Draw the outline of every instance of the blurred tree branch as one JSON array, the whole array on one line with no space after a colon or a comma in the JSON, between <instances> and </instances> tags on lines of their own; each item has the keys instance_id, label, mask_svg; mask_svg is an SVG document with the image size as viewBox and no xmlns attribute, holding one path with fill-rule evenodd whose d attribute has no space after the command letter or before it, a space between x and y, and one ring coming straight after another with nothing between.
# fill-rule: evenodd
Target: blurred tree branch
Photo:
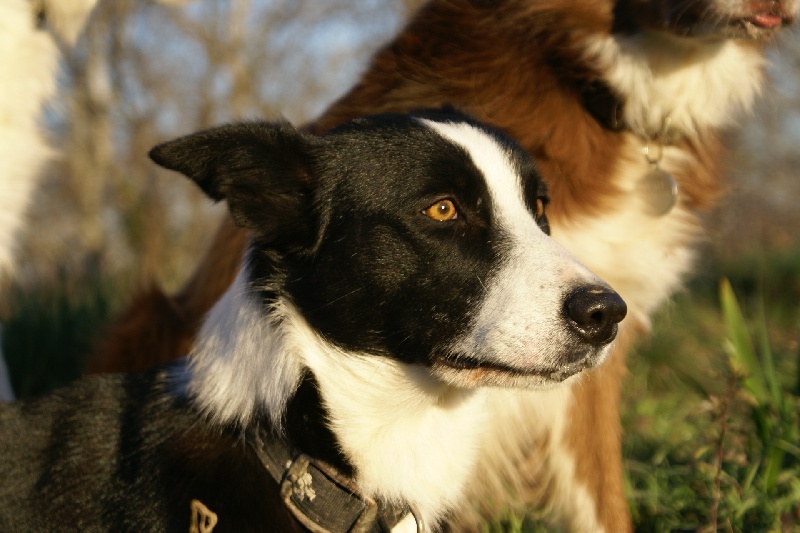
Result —
<instances>
[{"instance_id":1,"label":"blurred tree branch","mask_svg":"<svg viewBox=\"0 0 800 533\"><path fill-rule=\"evenodd\" d=\"M23 249L31 282L68 270L79 276L95 276L101 273L127 271L141 282L156 278L176 285L201 253L221 211L213 206L186 181L159 170L145 156L150 147L166 138L234 119L286 117L299 123L309 119L353 83L371 54L398 30L406 13L420 2L416 0L331 0L324 2L299 2L291 0L163 0L159 1L101 0L83 36L65 63L67 94L55 121L56 139L66 156L46 177L41 200L32 214L35 227L48 227L52 231L31 233Z\"/></svg>"}]
</instances>

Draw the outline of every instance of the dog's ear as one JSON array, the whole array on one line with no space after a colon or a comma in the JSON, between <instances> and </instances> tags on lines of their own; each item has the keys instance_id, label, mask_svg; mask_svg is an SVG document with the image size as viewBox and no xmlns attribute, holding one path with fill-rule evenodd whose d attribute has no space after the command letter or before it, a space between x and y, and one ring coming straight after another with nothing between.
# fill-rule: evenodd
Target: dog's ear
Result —
<instances>
[{"instance_id":1,"label":"dog's ear","mask_svg":"<svg viewBox=\"0 0 800 533\"><path fill-rule=\"evenodd\" d=\"M231 214L236 224L251 230L259 237L271 242L297 243L297 239L312 238L312 222L308 215L312 212L313 163L312 147L320 140L300 132L287 123L250 122L223 126L199 132L158 145L149 152L151 159L163 167L180 172L190 178L214 201L226 200Z\"/></svg>"}]
</instances>

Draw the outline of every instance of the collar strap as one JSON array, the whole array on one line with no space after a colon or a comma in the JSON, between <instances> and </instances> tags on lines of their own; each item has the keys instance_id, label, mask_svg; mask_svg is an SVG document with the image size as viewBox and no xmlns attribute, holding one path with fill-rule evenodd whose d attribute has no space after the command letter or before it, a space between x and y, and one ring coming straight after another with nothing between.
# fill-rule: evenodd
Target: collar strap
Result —
<instances>
[{"instance_id":1,"label":"collar strap","mask_svg":"<svg viewBox=\"0 0 800 533\"><path fill-rule=\"evenodd\" d=\"M381 505L376 500L361 494L352 479L342 474L332 465L294 450L285 440L278 438L260 428L247 433L247 440L264 467L279 486L283 502L297 520L313 533L387 533L410 514L417 523L417 533L424 533L426 529L418 515L408 506Z\"/></svg>"},{"instance_id":2,"label":"collar strap","mask_svg":"<svg viewBox=\"0 0 800 533\"><path fill-rule=\"evenodd\" d=\"M624 130L625 126L622 114L623 112L623 102L605 82L599 79L584 83L580 89L580 94L582 102L585 108L595 119L600 124L605 128L614 132L619 132Z\"/></svg>"}]
</instances>

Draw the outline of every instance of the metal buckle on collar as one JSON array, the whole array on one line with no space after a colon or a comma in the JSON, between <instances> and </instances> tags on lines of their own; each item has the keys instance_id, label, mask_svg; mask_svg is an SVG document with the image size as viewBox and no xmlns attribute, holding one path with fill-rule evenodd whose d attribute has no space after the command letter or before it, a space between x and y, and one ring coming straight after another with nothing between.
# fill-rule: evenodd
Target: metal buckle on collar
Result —
<instances>
[{"instance_id":1,"label":"metal buckle on collar","mask_svg":"<svg viewBox=\"0 0 800 533\"><path fill-rule=\"evenodd\" d=\"M289 445L279 438L275 438L261 428L251 428L248 432L248 441L267 472L278 484L282 502L296 519L313 533L384 533L388 531L401 533L397 526L403 523L402 531L409 532L411 524L406 522L410 516L414 519L417 533L424 533L428 531L418 511L413 505L397 506L381 506L372 498L366 497L360 492L353 479L341 473L333 466L292 449Z\"/></svg>"},{"instance_id":2,"label":"metal buckle on collar","mask_svg":"<svg viewBox=\"0 0 800 533\"><path fill-rule=\"evenodd\" d=\"M334 468L323 462L302 454L289 464L285 465L287 469L280 486L280 493L284 503L297 520L313 533L332 533L344 531L351 533L377 533L387 528L393 530L397 524L382 524L379 505L374 499L361 495L350 479L343 476ZM417 533L428 533L417 507L409 506L409 511L402 519L410 514L414 519Z\"/></svg>"},{"instance_id":3,"label":"metal buckle on collar","mask_svg":"<svg viewBox=\"0 0 800 533\"><path fill-rule=\"evenodd\" d=\"M347 531L351 533L373 533L378 519L378 503L373 499L357 495L356 488L333 468L323 462L314 460L305 454L301 454L290 464L281 484L281 496L285 504L296 518L313 533L328 533L340 531ZM325 514L319 513L320 509L328 510Z\"/></svg>"},{"instance_id":4,"label":"metal buckle on collar","mask_svg":"<svg viewBox=\"0 0 800 533\"><path fill-rule=\"evenodd\" d=\"M416 533L427 533L428 530L423 520L419 511L415 505L409 503L410 513L415 521L416 525Z\"/></svg>"}]
</instances>

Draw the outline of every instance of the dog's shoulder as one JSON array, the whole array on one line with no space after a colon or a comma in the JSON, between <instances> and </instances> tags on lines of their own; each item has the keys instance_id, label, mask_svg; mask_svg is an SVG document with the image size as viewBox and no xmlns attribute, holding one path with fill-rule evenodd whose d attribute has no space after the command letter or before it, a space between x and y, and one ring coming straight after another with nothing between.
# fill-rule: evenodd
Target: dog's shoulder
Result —
<instances>
[{"instance_id":1,"label":"dog's shoulder","mask_svg":"<svg viewBox=\"0 0 800 533\"><path fill-rule=\"evenodd\" d=\"M295 531L296 524L279 504L278 489L238 430L212 425L181 396L174 393L169 372L163 369L141 374L90 376L41 398L0 405L0 531L80 530L83 524L115 531L133 530L188 531L192 522L214 516L215 532L252 530L253 524L262 524L265 531Z\"/></svg>"}]
</instances>

